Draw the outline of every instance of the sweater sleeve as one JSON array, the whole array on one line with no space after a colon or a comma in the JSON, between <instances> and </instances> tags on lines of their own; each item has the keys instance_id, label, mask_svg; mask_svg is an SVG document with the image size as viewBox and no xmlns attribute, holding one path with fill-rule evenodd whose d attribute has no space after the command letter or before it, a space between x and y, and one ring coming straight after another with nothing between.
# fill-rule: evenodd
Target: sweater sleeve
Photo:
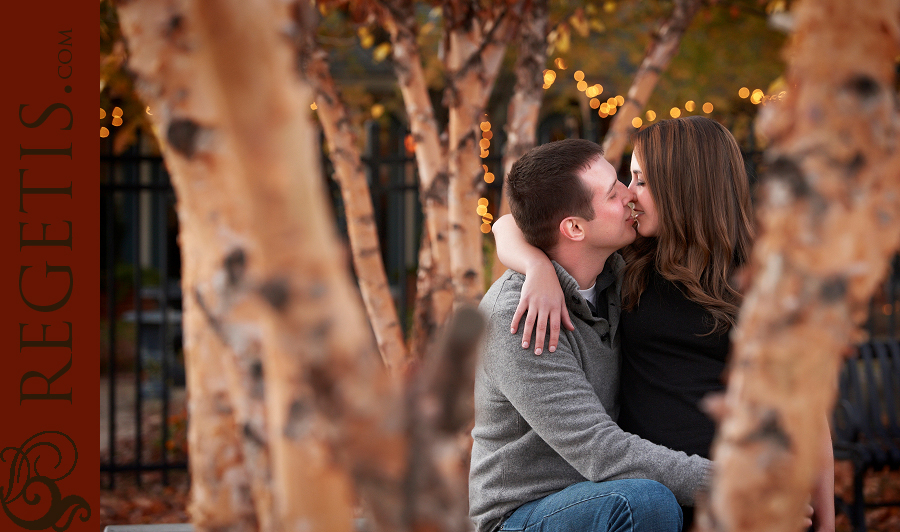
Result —
<instances>
[{"instance_id":1,"label":"sweater sleeve","mask_svg":"<svg viewBox=\"0 0 900 532\"><path fill-rule=\"evenodd\" d=\"M681 504L692 505L695 492L707 486L712 465L709 460L657 445L621 430L608 414L573 351L573 333L561 334L557 351L539 356L521 348L521 332L513 336L506 327L494 326L487 331L483 353L484 369L496 388L519 413L532 430L582 475L593 482L626 478L644 478L658 481L669 488ZM511 323L515 305L496 304L489 321L495 325ZM593 334L588 325L575 319L582 332Z\"/></svg>"}]
</instances>

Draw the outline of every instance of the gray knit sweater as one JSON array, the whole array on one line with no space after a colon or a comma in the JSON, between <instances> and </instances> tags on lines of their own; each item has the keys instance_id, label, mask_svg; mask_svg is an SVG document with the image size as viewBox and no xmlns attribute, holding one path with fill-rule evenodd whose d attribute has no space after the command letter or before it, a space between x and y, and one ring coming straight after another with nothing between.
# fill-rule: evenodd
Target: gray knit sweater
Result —
<instances>
[{"instance_id":1,"label":"gray knit sweater","mask_svg":"<svg viewBox=\"0 0 900 532\"><path fill-rule=\"evenodd\" d=\"M617 274L617 283L607 289L609 320L592 317L586 302L577 290L577 282L561 267L554 262L575 331L561 330L557 351L537 356L521 347L522 331L512 336L509 329L525 277L510 270L497 280L482 300L479 308L489 321L475 381L475 421L469 485L470 514L479 532L491 531L503 517L519 506L584 480L599 481L627 478L655 479L670 488L681 504L692 505L695 491L707 484L712 462L695 455L691 456L659 446L621 430L615 423L619 408L617 402L620 360L618 331L622 261L618 254L612 255L605 266Z\"/></svg>"}]
</instances>

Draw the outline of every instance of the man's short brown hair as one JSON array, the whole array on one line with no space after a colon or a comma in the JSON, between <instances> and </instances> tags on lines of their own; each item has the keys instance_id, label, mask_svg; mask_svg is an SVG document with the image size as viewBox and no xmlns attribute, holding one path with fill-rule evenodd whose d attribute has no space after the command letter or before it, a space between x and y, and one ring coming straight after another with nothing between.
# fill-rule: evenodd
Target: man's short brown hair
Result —
<instances>
[{"instance_id":1,"label":"man's short brown hair","mask_svg":"<svg viewBox=\"0 0 900 532\"><path fill-rule=\"evenodd\" d=\"M513 217L528 243L548 253L556 244L559 232L558 227L563 219L570 216L579 216L591 221L595 215L592 205L592 192L580 177L581 173L603 155L602 146L590 141L581 139L567 139L537 146L529 151L513 164L505 184Z\"/></svg>"}]
</instances>

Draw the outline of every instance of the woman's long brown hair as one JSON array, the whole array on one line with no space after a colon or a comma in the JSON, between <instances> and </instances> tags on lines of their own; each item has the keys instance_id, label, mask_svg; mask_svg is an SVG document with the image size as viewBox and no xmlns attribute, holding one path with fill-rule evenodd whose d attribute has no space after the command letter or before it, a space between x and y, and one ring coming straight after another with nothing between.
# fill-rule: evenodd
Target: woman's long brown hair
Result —
<instances>
[{"instance_id":1,"label":"woman's long brown hair","mask_svg":"<svg viewBox=\"0 0 900 532\"><path fill-rule=\"evenodd\" d=\"M637 132L633 140L634 150L655 204L659 223L658 236L650 238L639 238L623 252L626 263L623 285L623 305L626 310L634 309L647 285L651 269L655 268L662 277L679 285L687 298L703 306L715 318L711 333L724 332L735 324L742 296L730 281L735 270L748 261L754 233L749 185L742 155L735 139L727 129L716 121L703 117L693 116L659 122Z\"/></svg>"}]
</instances>

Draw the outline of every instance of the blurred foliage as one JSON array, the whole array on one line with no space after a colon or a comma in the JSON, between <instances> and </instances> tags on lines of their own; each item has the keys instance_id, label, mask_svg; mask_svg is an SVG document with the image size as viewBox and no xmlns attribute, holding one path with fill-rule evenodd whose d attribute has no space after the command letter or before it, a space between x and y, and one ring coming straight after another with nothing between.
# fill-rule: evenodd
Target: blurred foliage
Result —
<instances>
[{"instance_id":1,"label":"blurred foliage","mask_svg":"<svg viewBox=\"0 0 900 532\"><path fill-rule=\"evenodd\" d=\"M116 10L111 0L100 0L100 100L101 116L100 125L110 131L110 136L102 141L112 144L108 147L104 146L103 152L110 148L114 154L120 154L136 141L138 130L146 133L143 137L149 139L154 138L147 114L147 106L142 103L135 93L133 76L127 71L127 51L119 26ZM122 110L121 125L115 126L113 112L116 106Z\"/></svg>"},{"instance_id":2,"label":"blurred foliage","mask_svg":"<svg viewBox=\"0 0 900 532\"><path fill-rule=\"evenodd\" d=\"M787 36L769 26L766 12L783 11L787 6L784 0L707 0L685 35L678 54L661 78L646 108L654 110L659 118L668 118L671 107L680 107L684 116L686 100L697 102L694 114L702 113L702 103L711 102L715 109L710 115L730 127L742 144L755 142L751 129L757 106L738 96L740 87L768 89L785 68L780 55ZM601 102L614 95L625 95L657 29L673 9L673 0L639 1L550 0L547 68L555 70L556 78L546 91L542 115L567 114L582 122L586 115L585 94L577 90L573 72L581 70L588 85L602 84ZM329 54L333 74L347 104L351 119L360 129L366 120L403 120L405 113L396 77L390 64L390 39L373 14L370 1L319 0L321 18L316 39ZM101 107L108 111L101 124L111 129L109 110L116 104L124 110L124 124L114 130L114 152L119 153L134 141L137 129L151 132L145 106L135 97L133 79L127 71L127 55L111 0L100 0L101 55ZM444 10L454 2L415 2L420 50L438 120L445 124L446 110L441 104L445 75L442 61L445 23ZM515 83L515 48L511 45L488 108L493 123L503 123Z\"/></svg>"}]
</instances>

